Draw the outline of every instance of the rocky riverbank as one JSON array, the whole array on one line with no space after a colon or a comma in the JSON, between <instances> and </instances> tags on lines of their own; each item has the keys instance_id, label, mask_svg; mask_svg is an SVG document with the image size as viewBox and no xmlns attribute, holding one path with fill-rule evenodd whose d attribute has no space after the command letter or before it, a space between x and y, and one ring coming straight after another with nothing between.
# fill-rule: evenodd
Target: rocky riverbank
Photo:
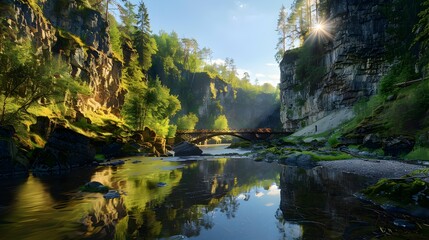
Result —
<instances>
[{"instance_id":1,"label":"rocky riverbank","mask_svg":"<svg viewBox=\"0 0 429 240\"><path fill-rule=\"evenodd\" d=\"M39 126L39 130L31 133L40 136L46 136L46 142L42 148L26 145L25 139L17 134L13 126L0 126L0 176L5 176L26 175L30 170L39 173L46 173L67 171L73 168L92 165L97 161L97 165L113 158L138 155L147 156L167 156L169 147L166 143L166 139L161 137L157 136L155 132L147 128L142 131L127 131L113 126L109 126L122 133L106 137L93 137L85 135L65 126L59 125L53 125L48 132L47 127ZM42 137L40 142L43 143Z\"/></svg>"}]
</instances>

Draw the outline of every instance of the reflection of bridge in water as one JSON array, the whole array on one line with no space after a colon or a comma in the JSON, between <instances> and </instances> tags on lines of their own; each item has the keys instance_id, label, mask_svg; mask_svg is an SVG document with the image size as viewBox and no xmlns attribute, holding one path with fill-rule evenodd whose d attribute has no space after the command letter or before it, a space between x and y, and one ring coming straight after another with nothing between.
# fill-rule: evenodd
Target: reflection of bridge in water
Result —
<instances>
[{"instance_id":1,"label":"reflection of bridge in water","mask_svg":"<svg viewBox=\"0 0 429 240\"><path fill-rule=\"evenodd\" d=\"M209 139L216 136L223 136L228 135L240 138L246 140L254 142L260 140L265 140L277 135L278 136L287 136L292 134L294 132L285 131L281 131L273 130L269 128L260 128L256 129L235 129L213 130L207 130L203 129L197 130L178 130L176 133L176 139L180 139L180 141L186 141L194 143L199 143Z\"/></svg>"}]
</instances>

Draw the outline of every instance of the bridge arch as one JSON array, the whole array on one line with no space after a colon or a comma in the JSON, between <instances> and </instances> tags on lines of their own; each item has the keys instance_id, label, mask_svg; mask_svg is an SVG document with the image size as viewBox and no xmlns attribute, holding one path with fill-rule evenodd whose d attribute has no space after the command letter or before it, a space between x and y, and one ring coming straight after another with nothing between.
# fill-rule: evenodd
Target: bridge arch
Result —
<instances>
[{"instance_id":1,"label":"bridge arch","mask_svg":"<svg viewBox=\"0 0 429 240\"><path fill-rule=\"evenodd\" d=\"M187 141L193 143L199 143L216 136L223 136L227 135L236 137L245 140L254 142L260 140L265 140L275 135L289 135L293 132L279 131L273 131L267 128L261 128L259 129L249 129L227 130L180 130L176 132L176 142Z\"/></svg>"}]
</instances>

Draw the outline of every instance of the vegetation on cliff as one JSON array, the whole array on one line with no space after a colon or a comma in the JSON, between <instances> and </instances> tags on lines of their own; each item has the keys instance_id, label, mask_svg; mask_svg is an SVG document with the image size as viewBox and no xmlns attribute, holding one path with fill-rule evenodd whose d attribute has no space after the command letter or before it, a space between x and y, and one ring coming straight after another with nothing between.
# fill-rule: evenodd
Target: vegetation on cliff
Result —
<instances>
[{"instance_id":1,"label":"vegetation on cliff","mask_svg":"<svg viewBox=\"0 0 429 240\"><path fill-rule=\"evenodd\" d=\"M379 93L367 102L359 106L366 111L361 112L361 120L351 131L347 131L346 137L355 137L363 134L376 133L385 138L393 136L407 136L415 140L414 150L406 156L407 152L402 152L403 157L411 159L428 160L429 144L429 124L427 120L429 116L429 83L426 76L429 56L424 30L428 28L427 11L428 2L414 1L408 2L397 0L385 11L391 23L389 31L393 40L387 46L387 57L392 63L389 73L381 79Z\"/></svg>"},{"instance_id":2,"label":"vegetation on cliff","mask_svg":"<svg viewBox=\"0 0 429 240\"><path fill-rule=\"evenodd\" d=\"M354 105L355 118L332 134L329 140L332 146L357 145L362 149L393 156L424 160L428 159L429 145L428 99L429 86L427 76L429 59L427 39L428 19L428 1L415 1L393 0L372 8L371 12L377 11L379 16L386 19L386 44L376 51L380 52L378 59L371 63L383 66L388 66L387 74L375 76L368 72L364 83L359 78L359 74L366 75L358 70L355 77L351 77L352 83L351 89L339 90L334 87L344 87L341 82L338 86L333 82L321 83L320 79L328 81L324 77L323 60L332 63L331 55L325 52L329 43L311 41L310 35L312 23L317 22L309 9L315 8L320 21L331 13L337 11L345 13L340 6L333 6L334 1L324 1L319 5L314 6L313 1L297 1L292 5L290 14L285 14L285 8L281 9L278 26L280 33L287 30L292 32L288 35L280 34L279 46L279 52L285 51L284 46L288 48L301 47L287 52L283 61L290 61L295 63L293 67L293 81L289 80L287 88L293 88L297 95L295 103L290 102L295 108L289 109L288 116L293 116L288 120L292 126L294 120L299 120L296 112L308 106L308 102L304 99L301 104L299 96L310 97L314 95L314 89L319 90L319 94L327 90L327 95L319 95L317 100L319 104L325 104L325 98L333 98L332 104L342 98L348 98L340 103ZM353 62L355 56L347 55L348 63L340 62L351 68L358 67L372 69L358 62ZM363 35L381 36L375 29L355 29L351 27L350 32L356 31ZM369 84L364 88L358 85L373 81L378 81L373 90ZM329 72L330 75L341 74L353 74L349 72L339 73L334 70ZM355 97L353 92L363 91ZM337 108L328 104L327 109ZM337 80L350 81L350 79L343 78ZM363 9L362 13L368 13L368 9ZM306 41L296 41L301 37ZM301 114L305 114L306 110L302 110ZM335 91L345 91L339 94ZM370 92L367 96L365 91Z\"/></svg>"}]
</instances>

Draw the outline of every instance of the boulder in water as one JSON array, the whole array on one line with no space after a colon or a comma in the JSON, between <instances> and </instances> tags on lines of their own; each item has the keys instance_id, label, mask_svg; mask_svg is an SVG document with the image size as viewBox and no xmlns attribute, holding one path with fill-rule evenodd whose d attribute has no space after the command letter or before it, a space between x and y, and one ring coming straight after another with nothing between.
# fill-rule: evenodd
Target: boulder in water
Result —
<instances>
[{"instance_id":1,"label":"boulder in water","mask_svg":"<svg viewBox=\"0 0 429 240\"><path fill-rule=\"evenodd\" d=\"M109 191L109 188L101 183L96 181L92 181L87 183L80 189L84 192L96 192L105 193Z\"/></svg>"},{"instance_id":2,"label":"boulder in water","mask_svg":"<svg viewBox=\"0 0 429 240\"><path fill-rule=\"evenodd\" d=\"M173 151L175 152L174 156L191 156L200 155L202 154L202 150L196 146L197 145L185 141L176 145L173 147Z\"/></svg>"}]
</instances>

